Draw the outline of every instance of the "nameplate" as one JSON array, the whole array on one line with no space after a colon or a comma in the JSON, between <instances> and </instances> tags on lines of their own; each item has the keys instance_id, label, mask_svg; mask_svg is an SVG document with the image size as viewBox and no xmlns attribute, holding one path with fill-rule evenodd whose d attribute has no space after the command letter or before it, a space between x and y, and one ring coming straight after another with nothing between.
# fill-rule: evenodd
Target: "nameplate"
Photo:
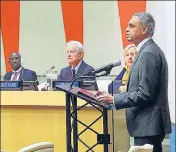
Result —
<instances>
[{"instance_id":1,"label":"nameplate","mask_svg":"<svg viewBox=\"0 0 176 152\"><path fill-rule=\"evenodd\" d=\"M20 82L20 81L2 81L1 80L0 85L1 88L5 88L14 89L12 88L16 89L14 88L20 88L21 87Z\"/></svg>"},{"instance_id":2,"label":"nameplate","mask_svg":"<svg viewBox=\"0 0 176 152\"><path fill-rule=\"evenodd\" d=\"M71 81L53 81L53 88L57 87L55 86L64 85L70 85L71 83ZM76 81L73 83L73 86L78 87L80 86L80 82Z\"/></svg>"}]
</instances>

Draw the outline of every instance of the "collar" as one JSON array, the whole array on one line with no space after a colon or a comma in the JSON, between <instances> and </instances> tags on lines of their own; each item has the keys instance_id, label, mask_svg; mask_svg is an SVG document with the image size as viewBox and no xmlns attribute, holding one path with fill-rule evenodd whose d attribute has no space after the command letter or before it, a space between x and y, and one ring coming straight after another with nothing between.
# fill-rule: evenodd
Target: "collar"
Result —
<instances>
[{"instance_id":1,"label":"collar","mask_svg":"<svg viewBox=\"0 0 176 152\"><path fill-rule=\"evenodd\" d=\"M12 74L13 73L15 72L20 73L21 69L22 71L22 66L16 71L12 70Z\"/></svg>"},{"instance_id":2,"label":"collar","mask_svg":"<svg viewBox=\"0 0 176 152\"><path fill-rule=\"evenodd\" d=\"M76 67L74 67L75 71L75 75L76 74L82 62L82 59ZM73 69L73 67L70 68Z\"/></svg>"},{"instance_id":3,"label":"collar","mask_svg":"<svg viewBox=\"0 0 176 152\"><path fill-rule=\"evenodd\" d=\"M151 37L147 38L142 41L138 44L136 48L136 49L138 53L139 51L144 44L145 43L151 39Z\"/></svg>"}]
</instances>

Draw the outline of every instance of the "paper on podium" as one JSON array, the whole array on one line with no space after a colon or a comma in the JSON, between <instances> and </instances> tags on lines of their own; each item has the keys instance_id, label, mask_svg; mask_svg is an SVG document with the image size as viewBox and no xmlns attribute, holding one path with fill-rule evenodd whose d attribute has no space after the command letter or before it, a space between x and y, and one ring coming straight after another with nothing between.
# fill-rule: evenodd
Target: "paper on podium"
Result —
<instances>
[{"instance_id":1,"label":"paper on podium","mask_svg":"<svg viewBox=\"0 0 176 152\"><path fill-rule=\"evenodd\" d=\"M109 103L105 102L97 102L94 96L95 95L92 91L88 91L83 89L80 89L78 92L78 94L84 94L82 95L86 96L94 101L94 103L98 103L98 105L101 105L105 107L110 110L116 109L115 108L114 104Z\"/></svg>"}]
</instances>

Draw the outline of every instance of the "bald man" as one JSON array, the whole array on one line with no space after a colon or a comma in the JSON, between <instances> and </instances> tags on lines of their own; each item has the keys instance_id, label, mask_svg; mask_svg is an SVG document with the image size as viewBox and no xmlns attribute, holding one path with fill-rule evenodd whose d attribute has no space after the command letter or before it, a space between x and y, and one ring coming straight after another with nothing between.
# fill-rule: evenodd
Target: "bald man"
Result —
<instances>
[{"instance_id":1,"label":"bald man","mask_svg":"<svg viewBox=\"0 0 176 152\"><path fill-rule=\"evenodd\" d=\"M21 64L21 55L18 53L12 53L9 57L9 61L8 61L12 68L12 71L7 72L4 77L4 80L7 81L37 81L37 76L35 72L31 70L23 68Z\"/></svg>"}]
</instances>

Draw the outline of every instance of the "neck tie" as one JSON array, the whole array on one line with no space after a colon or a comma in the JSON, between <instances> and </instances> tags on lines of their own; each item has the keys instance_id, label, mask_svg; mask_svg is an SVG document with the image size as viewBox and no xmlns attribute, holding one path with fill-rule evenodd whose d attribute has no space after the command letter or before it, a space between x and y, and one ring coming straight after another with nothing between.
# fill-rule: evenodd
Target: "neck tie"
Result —
<instances>
[{"instance_id":1,"label":"neck tie","mask_svg":"<svg viewBox=\"0 0 176 152\"><path fill-rule=\"evenodd\" d=\"M16 81L17 79L18 73L17 72L13 72L14 75L12 81Z\"/></svg>"},{"instance_id":2,"label":"neck tie","mask_svg":"<svg viewBox=\"0 0 176 152\"><path fill-rule=\"evenodd\" d=\"M76 79L75 78L75 69L73 67L72 72L72 80Z\"/></svg>"}]
</instances>

